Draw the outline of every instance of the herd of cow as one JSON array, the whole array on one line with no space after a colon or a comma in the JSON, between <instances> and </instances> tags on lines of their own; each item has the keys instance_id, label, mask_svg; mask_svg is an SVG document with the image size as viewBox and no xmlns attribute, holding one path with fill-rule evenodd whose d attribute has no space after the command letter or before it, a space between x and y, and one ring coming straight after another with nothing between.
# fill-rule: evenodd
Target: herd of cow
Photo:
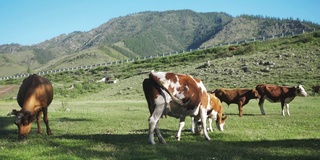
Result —
<instances>
[{"instance_id":1,"label":"herd of cow","mask_svg":"<svg viewBox=\"0 0 320 160\"><path fill-rule=\"evenodd\" d=\"M164 116L169 116L181 119L176 137L179 141L181 137L181 132L185 124L185 119L188 115L192 117L192 131L195 133L202 131L206 140L210 140L207 129L207 118L209 122L209 130L213 132L212 125L214 119L219 130L223 132L224 123L227 117L223 115L223 109L222 102L229 104L234 103L238 105L239 117L243 116L242 109L251 99L259 99L259 106L262 114L265 115L263 104L265 99L271 102L281 102L282 111L282 115L285 115L284 106L289 116L289 103L297 96L308 96L301 84L295 87L290 87L262 84L257 85L254 89L244 89L240 88L234 89L227 89L221 88L209 92L200 79L184 74L179 74L167 72L157 72L151 71L148 78L144 79L143 84L143 89L150 113L149 122L149 143L155 144L154 135L155 131L160 143L166 143L158 127L159 119ZM22 139L26 137L30 131L32 122L37 119L38 133L41 133L40 121L43 112L43 120L45 123L48 136L51 132L48 122L47 109L53 98L53 87L49 80L34 74L24 79L20 87L17 98L18 103L21 108L21 111L13 110L7 115L16 115L15 123L18 127L18 138Z\"/></svg>"}]
</instances>

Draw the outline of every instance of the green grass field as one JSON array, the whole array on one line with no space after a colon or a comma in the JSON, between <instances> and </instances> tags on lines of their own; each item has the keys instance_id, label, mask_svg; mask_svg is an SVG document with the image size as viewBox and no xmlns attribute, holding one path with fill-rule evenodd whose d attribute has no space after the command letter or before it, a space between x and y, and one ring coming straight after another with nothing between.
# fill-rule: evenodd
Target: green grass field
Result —
<instances>
[{"instance_id":1,"label":"green grass field","mask_svg":"<svg viewBox=\"0 0 320 160\"><path fill-rule=\"evenodd\" d=\"M228 106L224 103L225 113L228 117L223 132L216 131L208 134L213 141L205 141L203 136L193 135L190 131L191 125L189 116L182 134L181 142L177 142L175 138L179 120L169 117L160 120L159 125L163 135L168 144L164 145L159 144L153 146L148 143L148 119L149 115L141 84L144 78L147 78L149 70L162 71L170 71L178 73L186 73L201 79L209 91L218 88L254 88L257 84L264 83L293 86L299 84L303 84L308 93L311 94L311 86L319 83L320 54L319 50L320 34L317 33L242 45L237 51L229 52L226 47L220 47L162 58L158 58L98 68L93 70L81 70L56 74L45 75L54 84L54 100L49 109L49 117L50 125L53 135L37 134L35 122L26 141L17 141L17 133L18 129L13 122L15 117L6 117L7 113L14 109L19 109L15 98L22 79L12 79L0 82L1 91L0 98L0 159L24 160L29 159L137 159L197 159L251 159L255 160L260 159L320 159L320 110L319 106L320 96L298 97L290 103L290 110L291 116L282 116L280 103L265 102L266 117L261 114L256 100L252 100L244 108L244 117L239 118L236 104ZM111 75L120 81L115 84L94 83L106 75ZM203 65L210 60L211 66ZM45 131L45 126L42 122L42 130ZM243 67L248 68L246 73ZM71 91L70 86L75 86Z\"/></svg>"},{"instance_id":2,"label":"green grass field","mask_svg":"<svg viewBox=\"0 0 320 160\"><path fill-rule=\"evenodd\" d=\"M7 117L6 114L18 106L15 101L5 102L0 102L0 159L24 160L29 159L95 159L283 159L318 159L320 155L319 149L320 145L320 109L318 105L320 101L320 97L297 97L290 105L291 116L282 117L280 103L273 103L265 102L266 116L261 115L256 100L252 100L244 108L244 117L240 118L235 103L228 107L224 102L225 113L228 117L225 127L225 131L221 132L217 130L209 134L213 141L205 141L202 135L193 135L190 131L191 125L188 117L180 142L175 140L175 134L177 130L179 120L171 117L160 119L160 128L168 144L164 145L158 144L153 146L149 144L147 132L149 115L146 102L142 99L134 101L70 101L66 102L54 100L49 109L49 121L53 136L47 136L45 132L45 126L42 121L42 134L37 134L36 123L33 123L32 129L27 140L17 141L17 128L13 123L15 117Z\"/></svg>"}]
</instances>

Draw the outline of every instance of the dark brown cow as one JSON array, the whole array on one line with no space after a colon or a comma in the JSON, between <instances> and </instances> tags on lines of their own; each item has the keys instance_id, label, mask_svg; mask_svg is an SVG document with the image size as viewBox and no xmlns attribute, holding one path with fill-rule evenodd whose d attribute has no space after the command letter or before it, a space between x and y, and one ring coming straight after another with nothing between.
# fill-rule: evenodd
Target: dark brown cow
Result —
<instances>
[{"instance_id":1,"label":"dark brown cow","mask_svg":"<svg viewBox=\"0 0 320 160\"><path fill-rule=\"evenodd\" d=\"M232 51L236 50L236 46L231 46L227 49L230 51Z\"/></svg>"},{"instance_id":2,"label":"dark brown cow","mask_svg":"<svg viewBox=\"0 0 320 160\"><path fill-rule=\"evenodd\" d=\"M284 116L285 116L284 109L284 105L286 105L287 114L290 116L289 109L289 103L297 96L307 96L307 94L304 88L300 84L296 87L291 87L281 86L266 84L260 84L256 86L256 89L260 95L261 96L259 100L259 105L261 112L262 115L265 115L265 112L263 106L264 100L266 99L271 102L281 102L282 114Z\"/></svg>"},{"instance_id":3,"label":"dark brown cow","mask_svg":"<svg viewBox=\"0 0 320 160\"><path fill-rule=\"evenodd\" d=\"M43 111L44 116L43 120L46 126L48 136L52 134L48 123L47 108L52 101L53 97L53 89L52 85L49 80L46 79L35 74L28 76L25 80L24 78L22 85L20 87L17 97L17 101L21 109L20 111L14 110L10 113L8 115L14 114L16 117L15 123L18 127L19 133L18 138L21 139L27 136L31 129L32 122L37 118L38 133L42 132L40 125L40 119Z\"/></svg>"},{"instance_id":4,"label":"dark brown cow","mask_svg":"<svg viewBox=\"0 0 320 160\"><path fill-rule=\"evenodd\" d=\"M319 93L320 87L320 85L314 85L316 86L312 86L312 92L315 96L316 93Z\"/></svg>"},{"instance_id":5,"label":"dark brown cow","mask_svg":"<svg viewBox=\"0 0 320 160\"><path fill-rule=\"evenodd\" d=\"M156 133L160 143L166 143L159 130L158 125L159 120L163 115L167 115L181 119L180 120L179 129L176 136L179 141L181 136L181 131L184 126L185 122L185 117L188 116L195 117L196 123L200 118L203 128L206 128L206 124L207 114L211 109L210 101L210 97L204 85L200 80L189 75L179 74L164 72L154 72L152 71L149 75L149 77L143 81L143 87L148 106L150 112L149 123L149 141L151 144L155 144L154 137L154 130ZM204 130L204 136L206 140L211 140L206 130Z\"/></svg>"},{"instance_id":6,"label":"dark brown cow","mask_svg":"<svg viewBox=\"0 0 320 160\"><path fill-rule=\"evenodd\" d=\"M221 88L213 91L211 92L215 94L216 98L217 97L223 102L224 102L228 105L232 104L230 103L238 104L239 116L241 117L243 116L242 109L243 111L243 106L247 104L251 99L256 99L260 97L258 93L255 89L242 89L244 88L230 89Z\"/></svg>"}]
</instances>

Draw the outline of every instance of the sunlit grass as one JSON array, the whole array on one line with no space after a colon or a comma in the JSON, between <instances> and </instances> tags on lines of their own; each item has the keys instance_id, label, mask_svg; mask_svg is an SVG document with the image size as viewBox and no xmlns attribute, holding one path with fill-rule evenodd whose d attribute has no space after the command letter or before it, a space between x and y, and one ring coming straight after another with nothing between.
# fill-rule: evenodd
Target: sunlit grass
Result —
<instances>
[{"instance_id":1,"label":"sunlit grass","mask_svg":"<svg viewBox=\"0 0 320 160\"><path fill-rule=\"evenodd\" d=\"M189 117L186 121L186 125L180 142L176 142L175 135L178 125L178 119L169 117L160 119L160 128L168 144L151 146L148 142L147 132L149 115L146 103L143 99L136 101L70 101L64 105L59 101L54 101L49 108L49 122L54 135L48 136L44 133L39 136L36 132L35 122L27 140L21 142L17 141L17 128L13 123L13 117L5 117L6 113L16 106L15 102L0 102L0 109L0 134L0 159L7 159L124 159L317 159L320 155L318 149L320 142L319 128L320 116L320 110L317 105L320 101L320 97L297 97L290 105L291 116L282 117L280 103L273 103L265 102L266 116L261 115L256 100L252 100L244 108L244 117L238 117L237 105L232 104L228 107L224 102L225 112L228 117L224 132L219 132L214 125L215 131L209 134L213 141L205 141L203 135L193 135L189 130L191 126ZM46 130L43 122L42 129Z\"/></svg>"}]
</instances>

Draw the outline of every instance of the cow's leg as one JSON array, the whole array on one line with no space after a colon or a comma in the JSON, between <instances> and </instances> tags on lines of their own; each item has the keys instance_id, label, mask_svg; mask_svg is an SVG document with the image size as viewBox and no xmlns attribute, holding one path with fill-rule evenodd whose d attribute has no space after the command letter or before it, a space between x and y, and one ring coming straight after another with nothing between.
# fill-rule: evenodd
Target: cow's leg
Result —
<instances>
[{"instance_id":1,"label":"cow's leg","mask_svg":"<svg viewBox=\"0 0 320 160\"><path fill-rule=\"evenodd\" d=\"M42 111L39 111L37 114L36 118L37 120L37 125L39 135L41 133L42 133L41 125L40 124L42 113Z\"/></svg>"},{"instance_id":2,"label":"cow's leg","mask_svg":"<svg viewBox=\"0 0 320 160\"><path fill-rule=\"evenodd\" d=\"M148 132L149 136L149 143L152 144L156 144L154 140L154 132L156 127L156 123L158 123L155 121L159 121L157 119L152 116L150 116L148 122L149 120L149 134Z\"/></svg>"},{"instance_id":3,"label":"cow's leg","mask_svg":"<svg viewBox=\"0 0 320 160\"><path fill-rule=\"evenodd\" d=\"M205 139L209 141L210 140L211 140L208 134L208 132L206 128L207 113L206 109L202 108L202 106L199 107L201 107L200 110L200 116L202 124L202 126L203 130L202 128L204 135Z\"/></svg>"},{"instance_id":4,"label":"cow's leg","mask_svg":"<svg viewBox=\"0 0 320 160\"><path fill-rule=\"evenodd\" d=\"M262 115L265 115L265 112L263 107L264 101L265 100L263 96L262 95L260 99L259 100L259 104L258 102L260 109Z\"/></svg>"},{"instance_id":5,"label":"cow's leg","mask_svg":"<svg viewBox=\"0 0 320 160\"><path fill-rule=\"evenodd\" d=\"M239 116L240 117L244 116L243 115L242 111L243 109L243 102L241 100L238 104Z\"/></svg>"},{"instance_id":6,"label":"cow's leg","mask_svg":"<svg viewBox=\"0 0 320 160\"><path fill-rule=\"evenodd\" d=\"M166 144L166 142L162 136L158 126L158 123L156 124L155 129L158 139L161 144ZM159 121L158 121L159 122Z\"/></svg>"},{"instance_id":7,"label":"cow's leg","mask_svg":"<svg viewBox=\"0 0 320 160\"><path fill-rule=\"evenodd\" d=\"M45 124L46 125L47 135L51 135L52 134L51 130L49 126L48 116L47 107L43 108L43 113L44 115L43 120Z\"/></svg>"},{"instance_id":8,"label":"cow's leg","mask_svg":"<svg viewBox=\"0 0 320 160\"><path fill-rule=\"evenodd\" d=\"M151 116L150 115L148 122L149 120L149 143L152 144L156 144L154 140L154 132L156 128L157 135L161 135L160 132L159 127L158 129L158 124L157 124L162 114L164 109L164 105L158 105L155 109Z\"/></svg>"},{"instance_id":9,"label":"cow's leg","mask_svg":"<svg viewBox=\"0 0 320 160\"><path fill-rule=\"evenodd\" d=\"M210 117L208 117L209 127L209 131L213 132L212 122L212 118Z\"/></svg>"},{"instance_id":10,"label":"cow's leg","mask_svg":"<svg viewBox=\"0 0 320 160\"><path fill-rule=\"evenodd\" d=\"M212 121L213 121L213 117L210 115L209 117L208 115L208 119L209 125L208 123L209 127L208 125L209 128L209 131L213 132Z\"/></svg>"},{"instance_id":11,"label":"cow's leg","mask_svg":"<svg viewBox=\"0 0 320 160\"><path fill-rule=\"evenodd\" d=\"M285 116L284 110L284 106L285 104L282 100L281 103L282 115Z\"/></svg>"},{"instance_id":12,"label":"cow's leg","mask_svg":"<svg viewBox=\"0 0 320 160\"><path fill-rule=\"evenodd\" d=\"M194 117L191 117L191 131L194 135L195 133L195 124Z\"/></svg>"},{"instance_id":13,"label":"cow's leg","mask_svg":"<svg viewBox=\"0 0 320 160\"><path fill-rule=\"evenodd\" d=\"M176 138L179 142L181 138L181 133L183 128L185 124L185 117L181 117L180 120L178 131L176 135Z\"/></svg>"},{"instance_id":14,"label":"cow's leg","mask_svg":"<svg viewBox=\"0 0 320 160\"><path fill-rule=\"evenodd\" d=\"M201 129L199 128L200 126L199 125L200 121L199 123L199 118L197 115L196 117L192 117L194 120L193 119L194 123L194 134L201 134Z\"/></svg>"},{"instance_id":15,"label":"cow's leg","mask_svg":"<svg viewBox=\"0 0 320 160\"><path fill-rule=\"evenodd\" d=\"M217 116L216 122L217 128L220 130L218 131L223 131L223 128L224 124L222 122L222 113L218 113Z\"/></svg>"},{"instance_id":16,"label":"cow's leg","mask_svg":"<svg viewBox=\"0 0 320 160\"><path fill-rule=\"evenodd\" d=\"M286 107L286 110L289 117L290 115L289 108L289 104L287 103L285 103Z\"/></svg>"},{"instance_id":17,"label":"cow's leg","mask_svg":"<svg viewBox=\"0 0 320 160\"><path fill-rule=\"evenodd\" d=\"M199 118L197 117L191 117L191 128L192 126L191 131L193 134L201 134L201 129L199 125L199 123L202 123L200 122L199 122Z\"/></svg>"}]
</instances>

